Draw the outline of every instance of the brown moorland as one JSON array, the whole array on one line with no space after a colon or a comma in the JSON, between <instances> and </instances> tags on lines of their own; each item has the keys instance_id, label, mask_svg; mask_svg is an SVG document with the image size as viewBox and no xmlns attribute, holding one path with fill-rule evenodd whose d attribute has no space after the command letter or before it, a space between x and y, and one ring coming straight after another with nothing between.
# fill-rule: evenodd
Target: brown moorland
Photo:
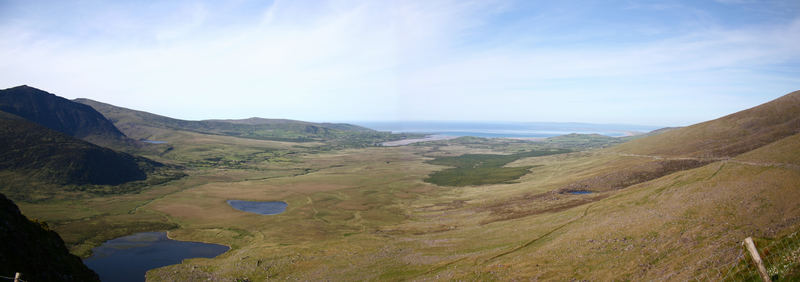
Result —
<instances>
[{"instance_id":1,"label":"brown moorland","mask_svg":"<svg viewBox=\"0 0 800 282\"><path fill-rule=\"evenodd\" d=\"M256 140L163 129L156 133L175 148L159 157L177 164L187 164L188 177L154 187L139 194L78 199L65 202L19 204L24 212L53 221L53 227L82 254L98 240L78 241L87 232L114 223L121 227L143 223L172 225L171 238L231 245L231 251L212 259L188 259L181 264L150 270L148 279L156 281L179 280L292 280L500 280L523 279L564 280L685 280L701 277L714 279L741 261L741 240L751 235L764 241L797 231L800 223L800 186L798 118L800 111L799 91L763 105L702 124L667 131L609 148L526 158L509 163L505 167L528 167L530 172L509 183L459 187L439 186L422 181L429 175L448 167L426 163L435 157L469 154L511 154L543 145L518 141L505 143L458 139L403 146L321 151L294 143ZM242 213L226 205L225 199L281 200L290 204L284 214L269 216ZM208 166L209 159L219 157L241 162L242 166ZM571 189L594 191L589 194L568 194Z\"/></svg>"}]
</instances>

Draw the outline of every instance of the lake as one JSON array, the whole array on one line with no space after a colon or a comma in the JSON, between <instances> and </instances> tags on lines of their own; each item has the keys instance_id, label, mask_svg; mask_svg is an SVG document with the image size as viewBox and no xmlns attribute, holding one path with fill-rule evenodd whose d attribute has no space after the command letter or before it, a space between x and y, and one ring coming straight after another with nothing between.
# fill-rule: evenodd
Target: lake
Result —
<instances>
[{"instance_id":1,"label":"lake","mask_svg":"<svg viewBox=\"0 0 800 282\"><path fill-rule=\"evenodd\" d=\"M94 255L84 260L85 264L100 276L101 281L145 281L145 275L148 270L169 265L181 263L184 259L193 258L213 258L229 250L229 247L223 245L172 240L168 238L166 232L144 232L109 240L100 246L92 249Z\"/></svg>"},{"instance_id":2,"label":"lake","mask_svg":"<svg viewBox=\"0 0 800 282\"><path fill-rule=\"evenodd\" d=\"M588 134L599 134L614 137L618 137L647 132L661 128L660 126L629 125L619 124L560 123L546 122L469 122L403 121L401 122L350 122L358 125L381 131L389 131L395 133L411 133L434 134L452 136L467 136L497 138L545 138L573 133Z\"/></svg>"},{"instance_id":3,"label":"lake","mask_svg":"<svg viewBox=\"0 0 800 282\"><path fill-rule=\"evenodd\" d=\"M234 208L241 211L259 214L264 215L273 215L283 213L288 205L287 203L280 201L254 201L232 200L228 200L227 203Z\"/></svg>"}]
</instances>

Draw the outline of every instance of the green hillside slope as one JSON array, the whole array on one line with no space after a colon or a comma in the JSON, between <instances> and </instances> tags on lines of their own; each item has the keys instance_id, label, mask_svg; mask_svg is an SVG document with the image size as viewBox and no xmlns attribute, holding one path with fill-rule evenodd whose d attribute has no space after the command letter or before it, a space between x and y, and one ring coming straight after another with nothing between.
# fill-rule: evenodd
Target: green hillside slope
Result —
<instances>
[{"instance_id":1,"label":"green hillside slope","mask_svg":"<svg viewBox=\"0 0 800 282\"><path fill-rule=\"evenodd\" d=\"M745 237L774 238L795 230L800 222L800 190L800 166L796 157L800 151L800 135L793 135L728 161L720 161L698 168L675 173L630 187L605 199L580 208L584 215L579 215L562 229L526 250L513 253L497 261L498 264L513 264L523 277L547 276L564 278L568 277L604 280L684 280L708 275L713 279L719 275L723 276L742 256L740 243ZM543 261L552 261L555 265L564 264L566 269L551 267L544 272L535 264Z\"/></svg>"},{"instance_id":2,"label":"green hillside slope","mask_svg":"<svg viewBox=\"0 0 800 282\"><path fill-rule=\"evenodd\" d=\"M573 216L566 224L531 242L524 248L503 255L484 267L484 271L490 271L492 265L513 265L516 274L505 277L551 279L635 280L684 280L698 278L715 280L742 273L729 273L730 269L745 260L740 243L745 237L778 238L798 229L800 219L800 162L800 92L794 92L771 102L718 119L646 137L599 151L597 156L586 159L600 163L580 172L584 176L564 187L582 190L609 191L606 198L575 206ZM770 274L779 279L784 270L772 268ZM472 274L462 273L464 278Z\"/></svg>"},{"instance_id":3,"label":"green hillside slope","mask_svg":"<svg viewBox=\"0 0 800 282\"><path fill-rule=\"evenodd\" d=\"M635 154L680 157L723 158L732 157L794 134L800 132L800 91L796 91L772 101L750 109L739 112L717 119L682 128L671 130L655 136L635 140L616 147L615 151Z\"/></svg>"},{"instance_id":4,"label":"green hillside slope","mask_svg":"<svg viewBox=\"0 0 800 282\"><path fill-rule=\"evenodd\" d=\"M445 258L429 271L409 276L418 279L434 279L441 276L453 280L654 280L683 281L697 279L701 281L737 280L746 277L757 277L741 245L743 239L751 236L768 242L773 239L788 240L800 227L800 136L798 129L799 92L794 92L769 103L719 119L646 137L610 148L587 153L518 161L513 166L538 165L539 173L531 176L523 189L501 196L496 192L473 191L461 198L469 204L424 215L457 225L465 231L451 231L441 235L420 236L416 241L429 242L448 240L447 248L460 251L435 253ZM793 281L797 268L782 269L782 265L767 265L770 274L776 281ZM481 211L490 211L475 228L458 220L458 216L482 218ZM786 260L796 260L797 249L781 250ZM594 193L582 195L568 194L569 190L588 190ZM545 192L533 192L541 189L555 189ZM769 256L770 249L761 249Z\"/></svg>"},{"instance_id":5,"label":"green hillside slope","mask_svg":"<svg viewBox=\"0 0 800 282\"><path fill-rule=\"evenodd\" d=\"M8 114L0 115L0 145L3 149L0 153L0 169L2 173L19 173L30 179L21 182L7 176L3 178L4 186L17 186L30 184L32 179L41 180L48 183L65 184L85 184L114 185L131 181L142 180L147 177L146 171L162 165L156 162L107 149L72 137L25 120Z\"/></svg>"},{"instance_id":6,"label":"green hillside slope","mask_svg":"<svg viewBox=\"0 0 800 282\"><path fill-rule=\"evenodd\" d=\"M563 190L580 190L603 191L619 189L661 177L675 172L699 167L716 161L729 159L800 132L800 91L788 94L773 101L717 119L685 127L665 130L661 133L642 137L601 151L602 153L618 156L609 160L604 167L616 167L611 171L596 170L597 172L565 186Z\"/></svg>"}]
</instances>

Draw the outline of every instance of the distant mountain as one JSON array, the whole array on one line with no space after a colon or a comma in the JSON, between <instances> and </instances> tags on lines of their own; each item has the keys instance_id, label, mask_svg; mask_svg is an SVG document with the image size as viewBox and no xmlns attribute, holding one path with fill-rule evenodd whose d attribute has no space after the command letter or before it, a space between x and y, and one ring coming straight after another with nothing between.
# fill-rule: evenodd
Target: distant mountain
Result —
<instances>
[{"instance_id":1,"label":"distant mountain","mask_svg":"<svg viewBox=\"0 0 800 282\"><path fill-rule=\"evenodd\" d=\"M615 148L617 151L635 154L680 157L729 158L760 147L783 138L800 132L800 91L795 91L770 102L720 118L687 127L669 130L657 135L639 139L623 144Z\"/></svg>"},{"instance_id":2,"label":"distant mountain","mask_svg":"<svg viewBox=\"0 0 800 282\"><path fill-rule=\"evenodd\" d=\"M378 132L362 127L348 124L316 123L292 120L253 118L238 120L208 120L196 121L182 120L140 111L125 108L87 99L75 99L75 101L92 107L107 117L128 136L137 139L147 139L152 135L153 129L160 129L181 130L207 134L222 135L256 139L284 141L320 141L354 134Z\"/></svg>"},{"instance_id":3,"label":"distant mountain","mask_svg":"<svg viewBox=\"0 0 800 282\"><path fill-rule=\"evenodd\" d=\"M210 120L205 121L219 121L237 124L254 125L265 125L288 124L303 124L345 131L364 132L374 132L374 130L364 127L356 125L344 123L315 123L284 119L269 119L254 117L246 119L232 119Z\"/></svg>"},{"instance_id":4,"label":"distant mountain","mask_svg":"<svg viewBox=\"0 0 800 282\"><path fill-rule=\"evenodd\" d=\"M125 135L111 122L90 106L84 105L29 86L24 85L8 89L0 90L0 111L13 114L46 127L80 139L102 145L123 142Z\"/></svg>"},{"instance_id":5,"label":"distant mountain","mask_svg":"<svg viewBox=\"0 0 800 282\"><path fill-rule=\"evenodd\" d=\"M628 140L627 138L613 137L597 134L581 134L573 133L571 134L561 135L544 139L541 142L557 147L572 148L582 148L586 149L591 148L599 148L606 147L622 143Z\"/></svg>"},{"instance_id":6,"label":"distant mountain","mask_svg":"<svg viewBox=\"0 0 800 282\"><path fill-rule=\"evenodd\" d=\"M574 133L550 137L538 141L554 147L569 148L579 148L583 149L602 148L613 146L637 139L660 134L677 128L675 127L668 127L651 131L647 133L620 137L614 137L598 134L582 134Z\"/></svg>"},{"instance_id":7,"label":"distant mountain","mask_svg":"<svg viewBox=\"0 0 800 282\"><path fill-rule=\"evenodd\" d=\"M12 114L0 112L0 149L0 172L17 174L25 177L20 184L29 183L34 179L50 183L63 184L87 184L114 185L137 180L144 180L147 176L146 171L162 164L143 158L111 150L70 136L61 132L55 131ZM12 181L11 177L4 177L3 182ZM77 132L84 132L78 128Z\"/></svg>"},{"instance_id":8,"label":"distant mountain","mask_svg":"<svg viewBox=\"0 0 800 282\"><path fill-rule=\"evenodd\" d=\"M98 275L84 265L79 257L70 254L63 241L56 232L49 230L45 224L32 221L25 217L14 203L0 193L0 245L0 276L11 277L17 272L22 274L21 279L28 281L99 281Z\"/></svg>"}]
</instances>

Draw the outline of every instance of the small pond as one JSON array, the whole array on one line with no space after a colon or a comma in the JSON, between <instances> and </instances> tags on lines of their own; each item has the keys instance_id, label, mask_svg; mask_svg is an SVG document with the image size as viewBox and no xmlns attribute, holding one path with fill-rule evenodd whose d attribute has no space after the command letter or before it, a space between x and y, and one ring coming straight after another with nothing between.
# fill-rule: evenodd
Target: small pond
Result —
<instances>
[{"instance_id":1,"label":"small pond","mask_svg":"<svg viewBox=\"0 0 800 282\"><path fill-rule=\"evenodd\" d=\"M286 202L280 201L254 201L232 200L228 200L227 203L236 209L241 211L265 215L271 215L283 213L288 205Z\"/></svg>"},{"instance_id":2,"label":"small pond","mask_svg":"<svg viewBox=\"0 0 800 282\"><path fill-rule=\"evenodd\" d=\"M84 260L85 264L100 276L101 281L145 281L145 274L148 270L169 265L181 263L183 259L194 258L213 258L229 250L228 246L195 242L178 241L167 238L166 232L144 232L109 240L100 246L92 249L94 255Z\"/></svg>"},{"instance_id":3,"label":"small pond","mask_svg":"<svg viewBox=\"0 0 800 282\"><path fill-rule=\"evenodd\" d=\"M153 144L165 144L169 142L165 141L149 140L142 140L142 142Z\"/></svg>"},{"instance_id":4,"label":"small pond","mask_svg":"<svg viewBox=\"0 0 800 282\"><path fill-rule=\"evenodd\" d=\"M593 193L592 191L584 190L575 190L571 191L567 191L566 193L571 194L589 194Z\"/></svg>"}]
</instances>

